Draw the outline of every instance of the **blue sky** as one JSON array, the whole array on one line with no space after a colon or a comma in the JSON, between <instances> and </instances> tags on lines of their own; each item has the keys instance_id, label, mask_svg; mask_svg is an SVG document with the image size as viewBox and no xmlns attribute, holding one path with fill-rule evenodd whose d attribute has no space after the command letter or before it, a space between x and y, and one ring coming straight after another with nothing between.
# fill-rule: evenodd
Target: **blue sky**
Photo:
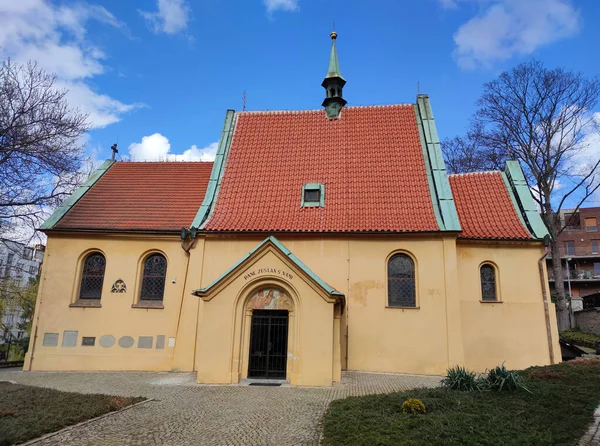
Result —
<instances>
[{"instance_id":1,"label":"blue sky","mask_svg":"<svg viewBox=\"0 0 600 446\"><path fill-rule=\"evenodd\" d=\"M94 1L0 0L0 55L22 61L32 59L58 75L60 85L70 89L70 101L89 113L94 129L90 132L87 151L97 160L109 157L111 144L118 141L121 154L139 160L179 153L179 159L211 159L228 108L241 110L243 93L246 89L248 110L318 109L325 94L320 84L325 75L331 43L329 34L335 18L341 69L348 82L343 94L351 106L414 102L419 81L422 93L429 93L441 138L462 133L485 82L520 62L535 56L551 67L560 65L592 76L599 74L600 4L597 0L375 0L147 0L143 1L101 0Z\"/></svg>"}]
</instances>

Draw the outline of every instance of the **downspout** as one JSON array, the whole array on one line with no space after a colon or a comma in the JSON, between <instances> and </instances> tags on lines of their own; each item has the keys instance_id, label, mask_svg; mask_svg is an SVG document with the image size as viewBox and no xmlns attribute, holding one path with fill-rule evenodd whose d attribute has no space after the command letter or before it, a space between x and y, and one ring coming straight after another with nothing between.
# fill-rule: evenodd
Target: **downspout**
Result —
<instances>
[{"instance_id":1,"label":"downspout","mask_svg":"<svg viewBox=\"0 0 600 446\"><path fill-rule=\"evenodd\" d=\"M182 313L183 305L185 297L185 290L186 292L188 274L190 261L190 250L194 244L194 239L191 240L191 243L188 244L187 249L185 246L186 238L183 238L181 242L181 247L184 251L187 257L186 266L184 277L184 282L183 282L181 299L179 312L175 336L177 338L179 334L179 330Z\"/></svg>"},{"instance_id":2,"label":"downspout","mask_svg":"<svg viewBox=\"0 0 600 446\"><path fill-rule=\"evenodd\" d=\"M547 331L547 338L551 365L556 364L555 360L553 347L552 343L551 326L550 320L548 296L546 291L547 283L544 272L544 264L545 260L549 253L550 238L547 234L543 239L544 245L544 253L542 257L538 260L539 271L541 283L544 307L546 327Z\"/></svg>"}]
</instances>

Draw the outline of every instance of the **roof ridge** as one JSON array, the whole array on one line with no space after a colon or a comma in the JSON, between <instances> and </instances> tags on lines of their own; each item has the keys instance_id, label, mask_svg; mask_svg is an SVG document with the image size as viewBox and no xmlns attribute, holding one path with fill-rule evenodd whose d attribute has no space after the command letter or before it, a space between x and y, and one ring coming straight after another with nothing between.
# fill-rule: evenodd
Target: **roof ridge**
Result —
<instances>
[{"instance_id":1,"label":"roof ridge","mask_svg":"<svg viewBox=\"0 0 600 446\"><path fill-rule=\"evenodd\" d=\"M471 172L459 173L451 174L447 175L450 177L469 176L481 175L490 174L499 174L503 173L499 170L486 170L488 171Z\"/></svg>"},{"instance_id":2,"label":"roof ridge","mask_svg":"<svg viewBox=\"0 0 600 446\"><path fill-rule=\"evenodd\" d=\"M295 110L289 109L287 110L251 110L237 111L236 114L275 114L279 113L284 114L291 114L314 113L325 113L325 109L305 109ZM347 106L343 109L365 109L382 108L386 108L406 106L414 106L414 103L398 103L400 104L366 105Z\"/></svg>"}]
</instances>

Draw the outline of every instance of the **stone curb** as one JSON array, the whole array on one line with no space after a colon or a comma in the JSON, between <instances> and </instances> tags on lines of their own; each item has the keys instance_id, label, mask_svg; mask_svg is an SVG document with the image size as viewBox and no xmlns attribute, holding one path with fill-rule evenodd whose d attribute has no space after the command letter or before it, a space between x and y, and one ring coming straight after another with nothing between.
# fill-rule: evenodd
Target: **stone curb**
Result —
<instances>
[{"instance_id":1,"label":"stone curb","mask_svg":"<svg viewBox=\"0 0 600 446\"><path fill-rule=\"evenodd\" d=\"M30 440L25 443L20 443L20 446L26 446L33 445L39 442L60 434L67 431L89 424L96 421L119 413L146 403L152 402L157 400L150 398L145 400L123 408L116 411L109 412L94 418L80 422L76 424L65 427L57 431L49 433L37 438Z\"/></svg>"}]
</instances>

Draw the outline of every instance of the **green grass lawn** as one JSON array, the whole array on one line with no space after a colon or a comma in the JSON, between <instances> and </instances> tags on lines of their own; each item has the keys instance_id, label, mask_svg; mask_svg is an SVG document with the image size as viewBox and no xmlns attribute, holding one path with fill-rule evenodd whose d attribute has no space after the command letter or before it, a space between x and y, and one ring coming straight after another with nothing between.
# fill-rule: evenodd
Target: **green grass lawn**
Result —
<instances>
[{"instance_id":1,"label":"green grass lawn","mask_svg":"<svg viewBox=\"0 0 600 446\"><path fill-rule=\"evenodd\" d=\"M324 445L380 445L575 445L593 421L593 412L600 403L600 360L578 360L553 366L532 368L521 372L527 388L531 393L521 390L513 392L463 392L444 389L422 389L391 394L348 398L332 402L323 419ZM401 408L403 402L409 398L417 398L423 401L428 412L424 415L403 414ZM530 377L530 373L536 370L558 372L544 379Z\"/></svg>"},{"instance_id":2,"label":"green grass lawn","mask_svg":"<svg viewBox=\"0 0 600 446\"><path fill-rule=\"evenodd\" d=\"M51 389L0 382L0 446L11 445L17 442L23 442L97 416L117 410L143 400L144 398L132 398L92 394L88 395L83 394L63 392Z\"/></svg>"}]
</instances>

